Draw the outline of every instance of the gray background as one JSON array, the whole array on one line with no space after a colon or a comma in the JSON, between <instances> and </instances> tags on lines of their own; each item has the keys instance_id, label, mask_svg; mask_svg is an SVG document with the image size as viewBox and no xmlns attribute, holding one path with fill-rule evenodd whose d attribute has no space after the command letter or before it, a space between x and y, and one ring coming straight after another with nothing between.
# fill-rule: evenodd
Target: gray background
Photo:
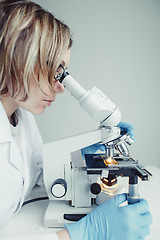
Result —
<instances>
[{"instance_id":1,"label":"gray background","mask_svg":"<svg viewBox=\"0 0 160 240\"><path fill-rule=\"evenodd\" d=\"M71 51L71 61L68 69L71 75L87 89L97 86L115 103L119 106L122 114L122 121L128 122L134 125L135 129L135 137L136 141L130 148L131 153L134 158L138 159L145 165L155 164L160 167L160 158L159 153L160 143L159 139L160 127L160 112L159 108L160 96L159 92L160 86L160 0L154 0L83 0L79 1L73 0L34 0L38 3L50 11L57 17L64 22L70 27L74 41L73 47ZM64 94L57 96L56 101L51 107L46 109L44 113L35 117L45 143L85 132L97 128L98 123L93 120L79 107L77 102L70 95L66 90Z\"/></svg>"}]
</instances>

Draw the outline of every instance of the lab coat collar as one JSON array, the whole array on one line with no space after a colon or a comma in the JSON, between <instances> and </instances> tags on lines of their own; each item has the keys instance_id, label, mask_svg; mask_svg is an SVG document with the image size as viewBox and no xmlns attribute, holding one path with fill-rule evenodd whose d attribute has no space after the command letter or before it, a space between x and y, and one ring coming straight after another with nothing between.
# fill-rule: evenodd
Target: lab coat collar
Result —
<instances>
[{"instance_id":1,"label":"lab coat collar","mask_svg":"<svg viewBox=\"0 0 160 240\"><path fill-rule=\"evenodd\" d=\"M10 124L6 113L3 106L2 102L0 100L0 143L5 142L11 141L11 137L12 137L10 128Z\"/></svg>"},{"instance_id":2,"label":"lab coat collar","mask_svg":"<svg viewBox=\"0 0 160 240\"><path fill-rule=\"evenodd\" d=\"M12 138L11 130L10 125L10 123L4 108L2 103L0 100L0 143L9 142L11 142ZM24 128L25 128L25 132L28 134L26 135L28 135L30 131L28 130L30 129L26 129L28 126L25 122L26 120L24 116L23 115L22 109L19 108L15 111L17 111L18 119L20 125Z\"/></svg>"}]
</instances>

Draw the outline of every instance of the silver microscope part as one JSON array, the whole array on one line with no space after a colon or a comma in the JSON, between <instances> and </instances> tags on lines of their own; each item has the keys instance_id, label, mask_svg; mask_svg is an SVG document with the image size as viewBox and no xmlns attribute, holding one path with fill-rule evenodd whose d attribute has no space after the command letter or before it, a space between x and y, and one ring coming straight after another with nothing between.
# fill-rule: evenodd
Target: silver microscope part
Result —
<instances>
[{"instance_id":1,"label":"silver microscope part","mask_svg":"<svg viewBox=\"0 0 160 240\"><path fill-rule=\"evenodd\" d=\"M131 135L127 134L123 136L125 136L125 142L129 144L130 145L135 142L134 141L130 136Z\"/></svg>"},{"instance_id":2,"label":"silver microscope part","mask_svg":"<svg viewBox=\"0 0 160 240\"><path fill-rule=\"evenodd\" d=\"M110 145L111 144L106 145L108 144L105 144L105 153L106 157L113 157L114 155L114 145L112 144Z\"/></svg>"},{"instance_id":3,"label":"silver microscope part","mask_svg":"<svg viewBox=\"0 0 160 240\"><path fill-rule=\"evenodd\" d=\"M128 149L125 143L126 142L121 141L119 142L115 145L115 146L118 151L124 156L129 157L130 154Z\"/></svg>"},{"instance_id":4,"label":"silver microscope part","mask_svg":"<svg viewBox=\"0 0 160 240\"><path fill-rule=\"evenodd\" d=\"M127 144L131 145L134 141L133 140L130 136L131 135L126 134L122 136L119 137L119 138L112 140L114 141L109 142L106 144L105 145L106 150L105 151L107 157L109 156L113 157L114 155L114 148L118 150L122 156L129 157L130 155L129 150L126 145Z\"/></svg>"},{"instance_id":5,"label":"silver microscope part","mask_svg":"<svg viewBox=\"0 0 160 240\"><path fill-rule=\"evenodd\" d=\"M131 204L139 202L140 197L138 193L138 184L129 184L129 192L127 196L128 203Z\"/></svg>"}]
</instances>

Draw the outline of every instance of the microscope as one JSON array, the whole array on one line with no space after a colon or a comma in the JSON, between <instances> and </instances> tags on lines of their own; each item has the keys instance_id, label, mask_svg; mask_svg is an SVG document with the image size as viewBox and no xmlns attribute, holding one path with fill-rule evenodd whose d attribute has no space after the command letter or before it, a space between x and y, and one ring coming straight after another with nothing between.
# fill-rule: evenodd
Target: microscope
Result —
<instances>
[{"instance_id":1,"label":"microscope","mask_svg":"<svg viewBox=\"0 0 160 240\"><path fill-rule=\"evenodd\" d=\"M150 174L138 161L131 158L127 145L131 145L134 141L127 132L122 132L119 127L117 127L121 119L121 114L119 109L102 91L95 87L88 91L87 91L75 80L66 72L64 72L60 80L60 81L71 94L78 102L81 107L90 115L92 119L99 122L99 127L95 130L46 144L44 150L44 183L49 199L49 203L45 214L44 223L46 227L62 228L67 223L72 223L79 220L92 210L98 205L102 195L107 197L109 193L109 189L113 189L118 183L118 179L122 177L127 177L128 186L127 203L132 204L138 202L140 197L138 193L138 181L139 177L143 181L148 181ZM103 148L103 151L92 154L85 154L83 159L82 154L83 148L97 144Z\"/></svg>"}]
</instances>

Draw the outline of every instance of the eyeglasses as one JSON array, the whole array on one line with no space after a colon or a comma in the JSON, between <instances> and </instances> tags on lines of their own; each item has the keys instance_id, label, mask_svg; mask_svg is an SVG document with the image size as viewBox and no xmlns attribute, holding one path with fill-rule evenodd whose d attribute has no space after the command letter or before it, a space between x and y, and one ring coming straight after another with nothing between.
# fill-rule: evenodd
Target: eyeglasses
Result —
<instances>
[{"instance_id":1,"label":"eyeglasses","mask_svg":"<svg viewBox=\"0 0 160 240\"><path fill-rule=\"evenodd\" d=\"M60 64L56 71L54 78L55 80L59 81L64 73L65 73L65 69L62 64Z\"/></svg>"}]
</instances>

